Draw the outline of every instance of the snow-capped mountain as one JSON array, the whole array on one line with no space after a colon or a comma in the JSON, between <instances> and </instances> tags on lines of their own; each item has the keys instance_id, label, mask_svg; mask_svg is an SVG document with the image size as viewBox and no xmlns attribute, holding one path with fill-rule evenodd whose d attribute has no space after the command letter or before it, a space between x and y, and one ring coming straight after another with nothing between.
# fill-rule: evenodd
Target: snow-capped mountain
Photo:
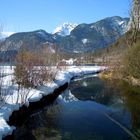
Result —
<instances>
[{"instance_id":1,"label":"snow-capped mountain","mask_svg":"<svg viewBox=\"0 0 140 140\"><path fill-rule=\"evenodd\" d=\"M112 44L113 43L126 32L126 28L128 24L129 19L127 18L123 18L116 16L112 17L108 17L99 21L90 24L86 24L84 23L77 26L71 31L70 35L62 38L58 45L62 50L63 51L65 51L69 53L74 52L90 52L95 51L95 50L104 48Z\"/></svg>"},{"instance_id":2,"label":"snow-capped mountain","mask_svg":"<svg viewBox=\"0 0 140 140\"><path fill-rule=\"evenodd\" d=\"M127 18L123 18L116 16L112 17L109 17L93 23L87 24L83 23L78 25L74 24L65 23L61 26L56 28L54 34L47 33L46 31L42 30L38 30L30 32L26 32L16 33L12 35L5 39L2 46L1 47L0 57L2 56L1 55L9 61L9 57L14 56L20 49L24 47L26 49L30 51L41 52L44 48L50 52L55 53L55 46L57 46L57 49L62 53L74 53L89 52L93 52L96 50L101 50L101 49L109 46L113 43L126 32L126 28L128 24L129 19Z\"/></svg>"},{"instance_id":3,"label":"snow-capped mountain","mask_svg":"<svg viewBox=\"0 0 140 140\"><path fill-rule=\"evenodd\" d=\"M79 24L65 23L63 25L56 27L56 28L53 33L53 34L57 34L62 36L66 36L71 34L69 33Z\"/></svg>"}]
</instances>

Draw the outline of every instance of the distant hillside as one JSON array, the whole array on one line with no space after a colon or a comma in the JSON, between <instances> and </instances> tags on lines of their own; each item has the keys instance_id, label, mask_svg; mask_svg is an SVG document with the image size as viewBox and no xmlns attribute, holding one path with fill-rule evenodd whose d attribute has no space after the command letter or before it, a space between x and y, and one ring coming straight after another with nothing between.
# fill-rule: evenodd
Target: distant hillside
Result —
<instances>
[{"instance_id":1,"label":"distant hillside","mask_svg":"<svg viewBox=\"0 0 140 140\"><path fill-rule=\"evenodd\" d=\"M100 51L96 51L98 52L94 53L95 59L96 60L98 61L100 58L100 61L103 61L104 58L104 62L108 64L106 65L117 65L117 62L118 64L120 60L124 57L125 53L128 49L132 47L132 33L133 32L129 31L127 32L123 35L123 36L118 39L112 44L106 48L105 48ZM140 32L138 32L137 35L137 40L140 40Z\"/></svg>"},{"instance_id":2,"label":"distant hillside","mask_svg":"<svg viewBox=\"0 0 140 140\"><path fill-rule=\"evenodd\" d=\"M36 50L40 49L40 46L47 42L53 43L55 42L53 37L52 34L50 34L43 30L38 30L36 31L30 32L26 32L16 33L7 38L6 39L1 49L2 51L11 50L16 50L20 49L21 46L26 48L27 49L38 49Z\"/></svg>"},{"instance_id":3,"label":"distant hillside","mask_svg":"<svg viewBox=\"0 0 140 140\"><path fill-rule=\"evenodd\" d=\"M95 50L99 50L107 47L113 43L120 37L125 33L128 23L129 19L127 18L123 18L116 16L114 17L109 17L94 23L88 24L80 24L72 29L70 32L70 35L64 36L60 35L59 33L51 34L43 30L38 30L31 32L26 32L16 33L5 39L2 46L1 47L1 51L0 55L4 56L3 53L7 55L6 51L8 51L8 55L11 51L11 53L15 53L12 55L13 54L9 55L12 56L17 52L21 49L26 49L32 51L40 51L45 47L50 47L54 45L55 44L60 52L67 53L77 54L83 52L94 52Z\"/></svg>"},{"instance_id":4,"label":"distant hillside","mask_svg":"<svg viewBox=\"0 0 140 140\"><path fill-rule=\"evenodd\" d=\"M104 48L113 43L120 37L124 34L129 20L128 18L123 18L119 17L115 16L117 17L112 17L106 18L102 20L95 23L89 24L81 24L79 25L71 31L70 35L63 38L62 37L60 43L58 43L58 46L63 50L67 52L73 52L77 53L82 52L89 52Z\"/></svg>"}]
</instances>

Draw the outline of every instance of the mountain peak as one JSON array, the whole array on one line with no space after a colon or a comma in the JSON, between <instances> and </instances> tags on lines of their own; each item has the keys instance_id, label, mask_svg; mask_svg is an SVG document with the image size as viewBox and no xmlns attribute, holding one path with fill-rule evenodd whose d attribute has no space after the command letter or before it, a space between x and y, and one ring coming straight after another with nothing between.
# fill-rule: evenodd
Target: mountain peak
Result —
<instances>
[{"instance_id":1,"label":"mountain peak","mask_svg":"<svg viewBox=\"0 0 140 140\"><path fill-rule=\"evenodd\" d=\"M57 27L56 28L53 33L53 34L57 34L63 36L71 35L70 34L70 33L78 24L73 23L75 24L71 23L65 22L67 23L64 23L61 25Z\"/></svg>"}]
</instances>

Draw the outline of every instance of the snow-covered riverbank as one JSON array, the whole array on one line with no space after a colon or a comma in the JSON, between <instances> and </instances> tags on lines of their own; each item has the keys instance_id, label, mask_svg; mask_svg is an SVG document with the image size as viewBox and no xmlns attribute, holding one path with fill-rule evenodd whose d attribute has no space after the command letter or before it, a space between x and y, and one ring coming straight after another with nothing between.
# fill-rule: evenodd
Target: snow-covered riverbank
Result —
<instances>
[{"instance_id":1,"label":"snow-covered riverbank","mask_svg":"<svg viewBox=\"0 0 140 140\"><path fill-rule=\"evenodd\" d=\"M4 67L3 71L6 75L7 76L3 77L3 90L5 90L7 95L4 97L6 100L6 102L2 104L1 102L0 115L0 139L8 135L10 135L15 127L13 126L9 126L7 122L13 111L18 110L22 105L26 105L26 106L30 105L30 102L36 102L38 101L45 96L49 94L53 93L53 91L66 83L69 83L71 79L72 78L76 76L81 76L86 74L90 74L97 73L104 70L105 68L106 67L98 66L80 66L78 67L74 66L70 66L68 67L64 70L58 71L58 72L54 81L49 83L47 83L43 86L41 86L36 89L31 89L27 91L25 90L27 89L23 89L23 91L19 91L27 94L27 96L24 100L25 100L23 104L23 97L24 96L19 96L18 93L18 86L15 84L13 84L13 77L14 79L13 72L14 72L12 68L9 66L5 66L7 67Z\"/></svg>"}]
</instances>

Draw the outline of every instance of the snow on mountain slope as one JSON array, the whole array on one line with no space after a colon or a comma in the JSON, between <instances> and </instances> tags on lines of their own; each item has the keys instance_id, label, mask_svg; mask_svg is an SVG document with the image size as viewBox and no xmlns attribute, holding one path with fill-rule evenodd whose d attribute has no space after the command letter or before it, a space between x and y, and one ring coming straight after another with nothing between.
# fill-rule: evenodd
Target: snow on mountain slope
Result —
<instances>
[{"instance_id":1,"label":"snow on mountain slope","mask_svg":"<svg viewBox=\"0 0 140 140\"><path fill-rule=\"evenodd\" d=\"M127 18L114 17L114 26L116 26L118 30L121 34L122 36L127 30L128 21ZM119 30L118 27L117 26L119 26Z\"/></svg>"},{"instance_id":2,"label":"snow on mountain slope","mask_svg":"<svg viewBox=\"0 0 140 140\"><path fill-rule=\"evenodd\" d=\"M66 36L71 34L69 33L79 24L65 23L63 25L56 27L56 28L53 33L53 34L57 34L62 36Z\"/></svg>"}]
</instances>

